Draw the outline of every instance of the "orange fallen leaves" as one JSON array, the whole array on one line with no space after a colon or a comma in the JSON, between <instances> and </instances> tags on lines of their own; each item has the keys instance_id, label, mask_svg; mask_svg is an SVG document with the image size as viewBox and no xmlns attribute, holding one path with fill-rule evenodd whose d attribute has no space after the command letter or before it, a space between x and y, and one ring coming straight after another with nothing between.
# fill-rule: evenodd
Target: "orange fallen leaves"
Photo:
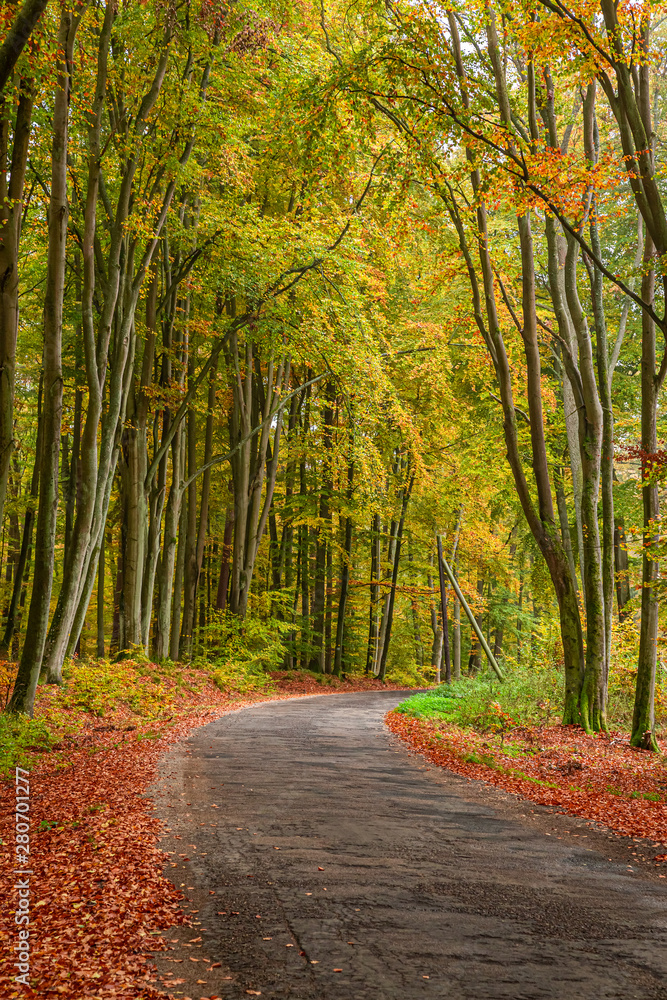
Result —
<instances>
[{"instance_id":1,"label":"orange fallen leaves","mask_svg":"<svg viewBox=\"0 0 667 1000\"><path fill-rule=\"evenodd\" d=\"M414 718L391 712L384 718L389 729L430 761L464 776L493 784L517 795L565 813L594 821L621 835L646 838L659 844L667 843L667 779L662 755L630 748L627 735L619 733L600 733L589 737L578 727L560 725L515 731L500 744L481 734L449 724Z\"/></svg>"}]
</instances>

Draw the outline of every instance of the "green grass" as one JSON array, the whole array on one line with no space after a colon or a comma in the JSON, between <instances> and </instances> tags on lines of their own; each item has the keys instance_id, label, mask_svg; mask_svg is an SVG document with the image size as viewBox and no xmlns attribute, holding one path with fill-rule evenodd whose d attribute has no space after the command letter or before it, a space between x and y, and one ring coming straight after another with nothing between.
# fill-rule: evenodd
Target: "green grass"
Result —
<instances>
[{"instance_id":1,"label":"green grass","mask_svg":"<svg viewBox=\"0 0 667 1000\"><path fill-rule=\"evenodd\" d=\"M519 671L509 675L502 684L490 673L481 674L475 678L464 678L456 682L413 695L399 706L397 711L409 716L450 722L464 728L473 728L478 731L502 732L519 725L531 725L558 721L562 687L562 675L555 667L541 670Z\"/></svg>"}]
</instances>

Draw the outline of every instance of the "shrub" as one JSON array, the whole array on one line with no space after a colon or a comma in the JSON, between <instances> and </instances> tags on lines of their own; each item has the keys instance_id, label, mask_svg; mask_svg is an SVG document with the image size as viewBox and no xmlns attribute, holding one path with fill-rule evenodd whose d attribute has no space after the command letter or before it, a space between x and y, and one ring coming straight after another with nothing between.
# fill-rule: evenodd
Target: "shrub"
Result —
<instances>
[{"instance_id":1,"label":"shrub","mask_svg":"<svg viewBox=\"0 0 667 1000\"><path fill-rule=\"evenodd\" d=\"M50 729L45 719L32 719L24 715L13 715L1 714L0 719L0 776L9 777L16 767L29 765L34 754L49 751L57 741L57 737Z\"/></svg>"}]
</instances>

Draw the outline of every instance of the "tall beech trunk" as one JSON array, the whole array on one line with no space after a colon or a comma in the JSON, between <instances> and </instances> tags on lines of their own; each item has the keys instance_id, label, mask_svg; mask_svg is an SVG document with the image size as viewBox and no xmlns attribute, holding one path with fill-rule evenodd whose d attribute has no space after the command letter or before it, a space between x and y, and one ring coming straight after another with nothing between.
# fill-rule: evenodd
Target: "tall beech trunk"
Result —
<instances>
[{"instance_id":1,"label":"tall beech trunk","mask_svg":"<svg viewBox=\"0 0 667 1000\"><path fill-rule=\"evenodd\" d=\"M162 551L159 569L159 590L155 629L154 654L158 661L170 656L170 642L172 615L172 589L174 578L182 498L183 462L183 435L180 430L174 437L171 444L172 462L172 478L165 510Z\"/></svg>"},{"instance_id":2,"label":"tall beech trunk","mask_svg":"<svg viewBox=\"0 0 667 1000\"><path fill-rule=\"evenodd\" d=\"M582 508L582 523L584 535L584 556L586 627L586 654L585 669L580 696L581 723L587 732L606 728L606 667L605 616L602 567L598 512L603 425L603 415L599 397L590 335L587 320L580 303L577 285L577 262L580 249L574 238L569 236L565 272L566 297L578 344L578 398L580 448L583 475Z\"/></svg>"},{"instance_id":3,"label":"tall beech trunk","mask_svg":"<svg viewBox=\"0 0 667 1000\"><path fill-rule=\"evenodd\" d=\"M144 282L160 240L177 185L176 175L167 183L162 194L154 188L157 206L147 239L126 224L135 208L135 180L139 175L141 142L137 142L124 162L110 232L105 282L98 292L102 298L96 330L94 322L95 282L95 224L97 199L101 178L100 124L107 94L106 77L108 42L99 46L97 82L90 121L88 150L89 164L82 254L84 262L82 314L88 405L82 440L82 493L72 534L71 555L64 569L63 580L48 639L47 677L59 682L65 654L78 639L93 589L112 482L119 455L118 427L124 425L131 386L136 336L134 316ZM169 22L161 39L150 81L133 122L133 134L138 141L148 132L151 115L161 93L169 61L173 24ZM185 168L193 149L193 137L187 133L177 164ZM117 8L109 4L106 8L102 35L110 34ZM207 64L202 71L200 99L205 100L209 69ZM132 622L138 598L129 610Z\"/></svg>"},{"instance_id":4,"label":"tall beech trunk","mask_svg":"<svg viewBox=\"0 0 667 1000\"><path fill-rule=\"evenodd\" d=\"M369 628L365 674L375 673L378 637L378 609L379 601L380 545L381 527L380 514L373 514L370 533L370 550L371 560L369 600Z\"/></svg>"},{"instance_id":5,"label":"tall beech trunk","mask_svg":"<svg viewBox=\"0 0 667 1000\"><path fill-rule=\"evenodd\" d=\"M0 524L2 522L10 464L14 448L14 403L16 352L19 311L19 250L25 181L33 106L32 81L22 78L12 138L10 142L10 119L4 95L0 94Z\"/></svg>"},{"instance_id":6,"label":"tall beech trunk","mask_svg":"<svg viewBox=\"0 0 667 1000\"><path fill-rule=\"evenodd\" d=\"M541 364L537 326L534 261L530 217L527 213L518 217L522 281L522 316L521 333L526 363L532 473L537 501L535 505L523 462L514 401L512 373L498 320L495 277L489 253L486 208L481 197L476 208L476 236L483 290L483 296L459 209L451 189L441 192L456 230L470 282L475 320L492 359L498 380L502 405L507 454L521 506L531 531L548 567L558 602L565 666L564 723L579 723L579 698L584 670L583 635L575 585L555 520L545 436L541 392ZM487 21L488 48L496 84L496 94L502 120L511 134L511 114L497 34L495 16L490 12ZM453 14L448 14L457 72L463 102L468 108L469 102L457 23ZM472 151L468 150L471 181L475 195L481 195L481 178Z\"/></svg>"},{"instance_id":7,"label":"tall beech trunk","mask_svg":"<svg viewBox=\"0 0 667 1000\"><path fill-rule=\"evenodd\" d=\"M354 474L354 462L351 458L348 464L347 475L347 488L346 499L348 508L345 520L345 533L343 549L341 560L341 575L336 629L333 673L340 678L342 671L345 618L349 589L350 564L351 560L353 527L352 508Z\"/></svg>"},{"instance_id":8,"label":"tall beech trunk","mask_svg":"<svg viewBox=\"0 0 667 1000\"><path fill-rule=\"evenodd\" d=\"M227 365L232 385L232 404L229 422L230 461L235 505L234 537L229 601L230 611L241 618L245 617L258 549L267 524L277 474L282 424L281 396L286 394L290 376L290 357L284 356L276 368L273 357L269 358L264 377L256 346L248 331L244 345L240 346L236 329L232 328L226 351ZM271 430L270 415L276 413L270 462L266 462Z\"/></svg>"},{"instance_id":9,"label":"tall beech trunk","mask_svg":"<svg viewBox=\"0 0 667 1000\"><path fill-rule=\"evenodd\" d=\"M18 633L17 618L21 599L24 594L26 570L29 564L29 555L32 544L33 531L39 492L39 484L42 438L42 416L43 372L39 380L37 415L37 428L33 469L30 490L25 513L19 555L15 571L12 591L3 638L0 644L0 657L5 657L9 652L14 638Z\"/></svg>"},{"instance_id":10,"label":"tall beech trunk","mask_svg":"<svg viewBox=\"0 0 667 1000\"><path fill-rule=\"evenodd\" d=\"M380 680L384 680L386 673L394 611L396 590L399 570L401 545L407 509L412 491L415 476L414 472L410 472L408 463L408 468L406 472L408 479L402 491L402 500L400 516L396 531L391 584L386 612L386 619L384 623L384 636L378 674Z\"/></svg>"},{"instance_id":11,"label":"tall beech trunk","mask_svg":"<svg viewBox=\"0 0 667 1000\"><path fill-rule=\"evenodd\" d=\"M440 685L441 679L441 668L443 648L443 639L442 630L439 624L437 612L433 577L432 573L433 563L433 553L431 552L429 557L430 561L430 571L427 578L427 582L430 593L430 623L433 636L431 648L430 664L435 677L435 683Z\"/></svg>"},{"instance_id":12,"label":"tall beech trunk","mask_svg":"<svg viewBox=\"0 0 667 1000\"><path fill-rule=\"evenodd\" d=\"M310 600L309 581L309 531L307 523L299 526L299 574L301 609L301 634L300 665L301 669L308 669L310 646L309 613Z\"/></svg>"},{"instance_id":13,"label":"tall beech trunk","mask_svg":"<svg viewBox=\"0 0 667 1000\"><path fill-rule=\"evenodd\" d=\"M607 688L611 651L611 637L614 584L614 545L613 461L614 425L611 391L611 374L604 303L603 274L584 256L589 274L595 331L595 359L597 375L597 386L601 417L599 472L602 507L602 537L601 554L597 555L601 562L601 597L603 608L604 647L603 652L603 671L601 699L603 707L603 726L606 709ZM592 167L597 166L599 159L599 136L595 114L596 86L595 81L589 85L584 103L584 145L587 158ZM591 245L598 258L603 257L599 233L597 197L592 194L589 221ZM600 541L598 536L598 554L600 549Z\"/></svg>"},{"instance_id":14,"label":"tall beech trunk","mask_svg":"<svg viewBox=\"0 0 667 1000\"><path fill-rule=\"evenodd\" d=\"M656 345L655 324L647 313L643 312L642 319L641 394L642 399L641 416L643 539L640 642L631 738L631 745L657 749L655 738L655 715L654 706L657 658L658 613L659 608L655 585L659 577L660 564L656 556L659 540L658 528L660 513L658 486L651 474L651 458L657 451L657 411L658 395L664 375L665 365L664 354L660 371L656 376ZM641 290L642 300L651 303L655 302L655 271L653 267L655 252L652 239L647 232L644 253L644 273Z\"/></svg>"},{"instance_id":15,"label":"tall beech trunk","mask_svg":"<svg viewBox=\"0 0 667 1000\"><path fill-rule=\"evenodd\" d=\"M390 589L387 589L384 598L380 597L380 605L378 609L379 617L379 624L377 646L374 669L374 673L379 674L383 656L389 618L390 594ZM398 528L398 521L392 520L390 524L387 545L386 563L389 569L389 580L392 580L395 560L396 536Z\"/></svg>"},{"instance_id":16,"label":"tall beech trunk","mask_svg":"<svg viewBox=\"0 0 667 1000\"><path fill-rule=\"evenodd\" d=\"M34 580L23 647L13 692L8 708L13 712L22 712L32 716L35 696L47 632L54 564L58 499L58 477L63 395L62 364L62 325L65 282L68 214L67 181L68 123L73 48L78 22L67 8L62 9L56 51L57 78L52 126L53 134L51 154L51 188L48 217L48 243L43 325L43 432L40 459L40 488L35 530Z\"/></svg>"},{"instance_id":17,"label":"tall beech trunk","mask_svg":"<svg viewBox=\"0 0 667 1000\"><path fill-rule=\"evenodd\" d=\"M322 452L321 465L321 480L319 494L318 524L315 530L315 570L312 607L313 625L312 639L313 649L310 664L310 670L325 672L325 611L327 550L330 545L331 529L331 503L332 481L331 453L332 447L332 430L334 422L334 409L331 402L331 391L328 384L325 388L325 404L323 408Z\"/></svg>"},{"instance_id":18,"label":"tall beech trunk","mask_svg":"<svg viewBox=\"0 0 667 1000\"><path fill-rule=\"evenodd\" d=\"M449 639L449 631L447 609L447 589L445 585L445 579L441 536L438 534L437 541L438 565L439 574L441 618L443 641L443 658L445 666L445 683L451 684L451 665Z\"/></svg>"},{"instance_id":19,"label":"tall beech trunk","mask_svg":"<svg viewBox=\"0 0 667 1000\"><path fill-rule=\"evenodd\" d=\"M178 531L178 537L173 586L169 647L169 658L176 663L180 658L180 631L182 607L182 598L186 551L186 539L188 511L187 506L187 493L182 500Z\"/></svg>"},{"instance_id":20,"label":"tall beech trunk","mask_svg":"<svg viewBox=\"0 0 667 1000\"><path fill-rule=\"evenodd\" d=\"M202 478L199 519L197 532L196 557L196 575L194 585L195 596L200 584L205 552L206 541L209 529L209 510L211 479L211 468L209 464L212 458L213 444L214 416L216 397L217 363L211 370L207 402L207 414L205 432L203 464L205 470ZM210 591L210 574L211 554L209 549L208 564L208 586ZM210 596L207 603L210 609Z\"/></svg>"},{"instance_id":21,"label":"tall beech trunk","mask_svg":"<svg viewBox=\"0 0 667 1000\"><path fill-rule=\"evenodd\" d=\"M624 521L623 517L616 517L614 532L614 550L615 572L616 591L619 620L622 622L627 616L626 606L631 596L630 587L628 555Z\"/></svg>"},{"instance_id":22,"label":"tall beech trunk","mask_svg":"<svg viewBox=\"0 0 667 1000\"><path fill-rule=\"evenodd\" d=\"M454 599L453 620L453 677L455 681L460 680L461 674L461 609L459 600L456 596ZM458 578L458 560L453 565L453 573Z\"/></svg>"},{"instance_id":23,"label":"tall beech trunk","mask_svg":"<svg viewBox=\"0 0 667 1000\"><path fill-rule=\"evenodd\" d=\"M231 561L231 556L233 536L234 516L234 507L227 508L223 538L223 542L221 554L221 561L216 598L216 609L220 611L224 611L227 604L227 598Z\"/></svg>"},{"instance_id":24,"label":"tall beech trunk","mask_svg":"<svg viewBox=\"0 0 667 1000\"><path fill-rule=\"evenodd\" d=\"M187 418L187 464L189 483L187 490L187 514L185 540L183 591L183 611L180 640L181 652L185 658L190 656L192 645L192 639L195 622L196 594L198 573L197 556L198 535L197 530L197 481L193 477L197 469L197 435L196 412L191 408ZM191 350L189 363L190 381L194 375L194 363L193 354Z\"/></svg>"},{"instance_id":25,"label":"tall beech trunk","mask_svg":"<svg viewBox=\"0 0 667 1000\"><path fill-rule=\"evenodd\" d=\"M96 654L99 659L105 657L105 630L104 626L105 596L105 546L103 542L100 547L100 551L98 563L97 608L96 621L97 627L96 650Z\"/></svg>"}]
</instances>

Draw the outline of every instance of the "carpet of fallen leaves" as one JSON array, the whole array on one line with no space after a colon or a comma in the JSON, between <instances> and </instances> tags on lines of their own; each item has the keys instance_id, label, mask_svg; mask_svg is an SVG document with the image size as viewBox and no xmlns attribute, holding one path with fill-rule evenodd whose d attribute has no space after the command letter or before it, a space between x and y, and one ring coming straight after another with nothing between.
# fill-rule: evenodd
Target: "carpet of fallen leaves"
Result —
<instances>
[{"instance_id":1,"label":"carpet of fallen leaves","mask_svg":"<svg viewBox=\"0 0 667 1000\"><path fill-rule=\"evenodd\" d=\"M58 708L62 716L70 715L71 733L32 766L30 774L30 953L30 988L14 982L17 936L15 921L14 782L0 781L0 883L4 905L0 910L0 997L5 1000L16 998L107 998L152 1000L166 995L155 988L149 953L166 948L161 930L189 922L180 905L182 895L162 874L165 858L157 845L162 826L152 814L152 803L146 792L155 779L157 763L166 750L196 728L237 709L256 702L315 693L322 694L390 687L364 677L322 685L309 675L298 676L274 673L274 692L235 698L219 691L203 671L184 671L185 683L169 702L170 717L141 720L121 705L99 717L83 714L76 707ZM48 714L63 697L62 688L40 687L35 715Z\"/></svg>"},{"instance_id":2,"label":"carpet of fallen leaves","mask_svg":"<svg viewBox=\"0 0 667 1000\"><path fill-rule=\"evenodd\" d=\"M469 778L483 781L566 814L587 818L621 835L646 838L661 846L667 844L667 769L665 755L629 747L627 734L610 732L587 736L579 727L559 725L516 729L502 737L482 734L450 724L391 712L384 718L391 731L430 761ZM667 855L658 855L655 860L664 861Z\"/></svg>"}]
</instances>

